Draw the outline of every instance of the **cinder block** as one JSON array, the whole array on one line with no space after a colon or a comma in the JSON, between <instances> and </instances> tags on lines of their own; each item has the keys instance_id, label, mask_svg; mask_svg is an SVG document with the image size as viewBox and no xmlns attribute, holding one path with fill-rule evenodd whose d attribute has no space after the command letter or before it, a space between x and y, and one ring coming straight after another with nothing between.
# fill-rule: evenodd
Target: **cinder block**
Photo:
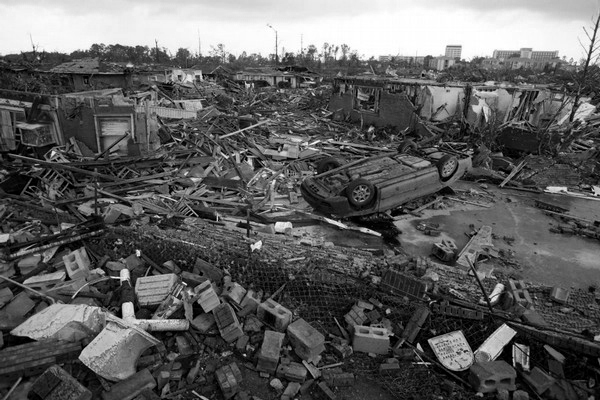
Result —
<instances>
[{"instance_id":1,"label":"cinder block","mask_svg":"<svg viewBox=\"0 0 600 400\"><path fill-rule=\"evenodd\" d=\"M325 341L325 337L307 322L303 319L299 319L287 326L287 333L295 352L301 359L317 364L320 359L320 355L325 349L324 343Z\"/></svg>"},{"instance_id":2,"label":"cinder block","mask_svg":"<svg viewBox=\"0 0 600 400\"><path fill-rule=\"evenodd\" d=\"M239 305L242 301L246 293L246 289L236 282L233 282L224 286L222 295L226 298L235 303Z\"/></svg>"},{"instance_id":3,"label":"cinder block","mask_svg":"<svg viewBox=\"0 0 600 400\"><path fill-rule=\"evenodd\" d=\"M84 278L88 276L90 271L89 267L91 263L86 251L84 247L82 247L62 257L68 275L70 279L74 280L80 278Z\"/></svg>"},{"instance_id":4,"label":"cinder block","mask_svg":"<svg viewBox=\"0 0 600 400\"><path fill-rule=\"evenodd\" d=\"M200 296L197 302L202 308L206 313L211 312L215 308L221 303L219 298L217 294L214 289L210 280L206 280L194 288L194 292Z\"/></svg>"},{"instance_id":5,"label":"cinder block","mask_svg":"<svg viewBox=\"0 0 600 400\"><path fill-rule=\"evenodd\" d=\"M57 271L52 273L39 275L31 277L24 281L23 284L35 290L43 292L51 288L53 288L66 279L66 271Z\"/></svg>"},{"instance_id":6,"label":"cinder block","mask_svg":"<svg viewBox=\"0 0 600 400\"><path fill-rule=\"evenodd\" d=\"M299 391L301 386L300 383L296 382L290 382L286 388L281 398L285 397L291 399L293 399Z\"/></svg>"},{"instance_id":7,"label":"cinder block","mask_svg":"<svg viewBox=\"0 0 600 400\"><path fill-rule=\"evenodd\" d=\"M271 299L268 299L258 306L257 313L258 318L263 322L281 332L286 330L292 319L292 315L291 311Z\"/></svg>"},{"instance_id":8,"label":"cinder block","mask_svg":"<svg viewBox=\"0 0 600 400\"><path fill-rule=\"evenodd\" d=\"M45 400L90 400L92 397L92 393L63 369L57 365L53 365L46 370L43 374L36 379L31 388L31 392Z\"/></svg>"},{"instance_id":9,"label":"cinder block","mask_svg":"<svg viewBox=\"0 0 600 400\"><path fill-rule=\"evenodd\" d=\"M516 387L515 385L516 373L515 369L504 361L500 360L498 361L483 362L474 364L470 367L468 380L472 385L475 391L483 393L488 393L497 391L499 389L506 389L510 391L514 391Z\"/></svg>"},{"instance_id":10,"label":"cinder block","mask_svg":"<svg viewBox=\"0 0 600 400\"><path fill-rule=\"evenodd\" d=\"M141 306L149 306L160 305L168 296L179 280L177 275L173 274L162 274L160 275L148 276L137 278L135 285L135 291L138 301Z\"/></svg>"},{"instance_id":11,"label":"cinder block","mask_svg":"<svg viewBox=\"0 0 600 400\"><path fill-rule=\"evenodd\" d=\"M279 378L283 378L289 381L294 382L298 382L303 383L306 379L308 372L304 365L296 362L290 362L285 365L282 361L277 368L276 375Z\"/></svg>"},{"instance_id":12,"label":"cinder block","mask_svg":"<svg viewBox=\"0 0 600 400\"><path fill-rule=\"evenodd\" d=\"M389 334L386 328L379 328L354 325L353 348L355 352L360 351L360 352L380 354L387 354L389 351Z\"/></svg>"},{"instance_id":13,"label":"cinder block","mask_svg":"<svg viewBox=\"0 0 600 400\"><path fill-rule=\"evenodd\" d=\"M260 371L275 374L280 355L281 349L285 335L282 333L269 330L265 330L264 339L260 350L258 356L257 370Z\"/></svg>"},{"instance_id":14,"label":"cinder block","mask_svg":"<svg viewBox=\"0 0 600 400\"><path fill-rule=\"evenodd\" d=\"M110 390L102 393L103 400L129 400L133 399L145 390L156 388L156 381L148 369L143 369L128 378L117 383L110 388Z\"/></svg>"},{"instance_id":15,"label":"cinder block","mask_svg":"<svg viewBox=\"0 0 600 400\"><path fill-rule=\"evenodd\" d=\"M538 367L534 367L530 373L524 373L523 377L536 392L537 394L541 395L553 385L556 381L556 380Z\"/></svg>"},{"instance_id":16,"label":"cinder block","mask_svg":"<svg viewBox=\"0 0 600 400\"><path fill-rule=\"evenodd\" d=\"M215 371L216 376L218 384L222 392L225 399L229 399L233 397L237 393L240 391L240 384L242 383L243 379L241 372L239 368L236 363L231 363L220 368Z\"/></svg>"},{"instance_id":17,"label":"cinder block","mask_svg":"<svg viewBox=\"0 0 600 400\"><path fill-rule=\"evenodd\" d=\"M243 331L235 313L230 305L226 303L222 303L212 310L218 328L222 337L226 342L230 343L236 340L243 335Z\"/></svg>"},{"instance_id":18,"label":"cinder block","mask_svg":"<svg viewBox=\"0 0 600 400\"><path fill-rule=\"evenodd\" d=\"M241 305L242 308L249 308L250 312L255 312L257 309L261 301L262 294L253 290L254 289L249 289L246 293L246 294L240 305Z\"/></svg>"},{"instance_id":19,"label":"cinder block","mask_svg":"<svg viewBox=\"0 0 600 400\"><path fill-rule=\"evenodd\" d=\"M553 287L553 288L550 295L551 300L555 301L561 304L566 304L568 301L570 294L570 289L566 289L559 287Z\"/></svg>"}]
</instances>

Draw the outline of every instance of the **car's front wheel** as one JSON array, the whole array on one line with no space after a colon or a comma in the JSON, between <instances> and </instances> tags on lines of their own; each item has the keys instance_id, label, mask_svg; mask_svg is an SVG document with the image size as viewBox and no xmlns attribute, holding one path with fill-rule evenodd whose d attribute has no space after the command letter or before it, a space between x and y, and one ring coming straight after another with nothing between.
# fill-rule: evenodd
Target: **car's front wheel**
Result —
<instances>
[{"instance_id":1,"label":"car's front wheel","mask_svg":"<svg viewBox=\"0 0 600 400\"><path fill-rule=\"evenodd\" d=\"M457 171L459 166L458 159L454 156L446 154L438 162L437 166L438 166L439 175L441 180L445 182L451 179Z\"/></svg>"},{"instance_id":2,"label":"car's front wheel","mask_svg":"<svg viewBox=\"0 0 600 400\"><path fill-rule=\"evenodd\" d=\"M362 207L367 205L371 203L375 196L375 190L374 185L370 182L364 179L358 179L351 182L347 187L347 194L349 202L353 205L357 207Z\"/></svg>"},{"instance_id":3,"label":"car's front wheel","mask_svg":"<svg viewBox=\"0 0 600 400\"><path fill-rule=\"evenodd\" d=\"M319 161L316 168L317 174L320 174L337 168L341 166L342 164L339 160L334 157L327 157Z\"/></svg>"}]
</instances>

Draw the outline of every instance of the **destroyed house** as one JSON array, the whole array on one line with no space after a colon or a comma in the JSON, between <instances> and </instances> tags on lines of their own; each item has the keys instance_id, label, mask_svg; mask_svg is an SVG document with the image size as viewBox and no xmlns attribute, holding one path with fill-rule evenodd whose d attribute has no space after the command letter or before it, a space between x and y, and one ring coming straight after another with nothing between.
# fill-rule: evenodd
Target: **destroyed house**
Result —
<instances>
[{"instance_id":1,"label":"destroyed house","mask_svg":"<svg viewBox=\"0 0 600 400\"><path fill-rule=\"evenodd\" d=\"M61 82L61 86L71 89L71 91L80 91L113 88L128 88L132 86L132 78L133 72L132 68L115 64L103 62L98 58L85 58L64 63L54 67L48 71L39 71L39 72L59 75Z\"/></svg>"},{"instance_id":2,"label":"destroyed house","mask_svg":"<svg viewBox=\"0 0 600 400\"><path fill-rule=\"evenodd\" d=\"M458 83L452 84L441 84L430 80L372 77L339 77L334 79L329 108L354 121L360 121L363 125L394 126L403 131L412 132L423 135L427 129L422 122L428 122L432 124L454 121L464 122L469 129L482 129L490 125L503 129L499 138L506 145L514 146L521 151L533 150L533 144L538 142L537 137L526 145L521 145L523 141L520 136L514 137L513 127L517 125L531 131L565 123L573 104L573 99L563 93L546 86L472 85Z\"/></svg>"},{"instance_id":3,"label":"destroyed house","mask_svg":"<svg viewBox=\"0 0 600 400\"><path fill-rule=\"evenodd\" d=\"M314 78L305 73L299 73L291 71L283 71L267 69L261 69L257 70L248 70L237 72L233 75L233 80L244 83L248 85L253 85L259 87L263 87L268 86L282 88L297 88L304 87L309 83L314 82Z\"/></svg>"},{"instance_id":4,"label":"destroyed house","mask_svg":"<svg viewBox=\"0 0 600 400\"><path fill-rule=\"evenodd\" d=\"M137 104L135 100L124 97L121 89L109 89L100 91L82 92L60 95L45 95L23 92L0 90L0 152L15 152L21 144L32 149L38 156L42 156L55 146L77 146L77 150L85 155L95 155L107 152L123 155L137 155L141 152L152 150L154 145L158 145L158 124L155 111L149 105Z\"/></svg>"}]
</instances>

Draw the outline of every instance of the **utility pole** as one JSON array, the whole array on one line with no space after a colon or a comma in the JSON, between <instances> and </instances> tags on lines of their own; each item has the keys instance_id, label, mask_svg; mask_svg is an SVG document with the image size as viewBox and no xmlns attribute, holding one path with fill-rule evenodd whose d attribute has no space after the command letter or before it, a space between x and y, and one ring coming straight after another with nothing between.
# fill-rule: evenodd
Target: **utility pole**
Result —
<instances>
[{"instance_id":1,"label":"utility pole","mask_svg":"<svg viewBox=\"0 0 600 400\"><path fill-rule=\"evenodd\" d=\"M156 58L156 62L159 63L159 51L157 39L155 39Z\"/></svg>"},{"instance_id":2,"label":"utility pole","mask_svg":"<svg viewBox=\"0 0 600 400\"><path fill-rule=\"evenodd\" d=\"M198 28L198 56L200 59L202 55L201 50L201 40L199 30Z\"/></svg>"},{"instance_id":3,"label":"utility pole","mask_svg":"<svg viewBox=\"0 0 600 400\"><path fill-rule=\"evenodd\" d=\"M266 25L271 28L275 33L275 65L277 66L279 62L278 53L278 33L276 29L274 28L269 24Z\"/></svg>"}]
</instances>

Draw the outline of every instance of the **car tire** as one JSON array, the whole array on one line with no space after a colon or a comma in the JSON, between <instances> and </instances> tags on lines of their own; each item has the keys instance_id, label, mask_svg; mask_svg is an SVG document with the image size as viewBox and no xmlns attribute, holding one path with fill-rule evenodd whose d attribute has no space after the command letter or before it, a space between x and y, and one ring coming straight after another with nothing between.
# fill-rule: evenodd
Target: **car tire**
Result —
<instances>
[{"instance_id":1,"label":"car tire","mask_svg":"<svg viewBox=\"0 0 600 400\"><path fill-rule=\"evenodd\" d=\"M440 159L437 164L440 180L444 182L450 180L454 176L457 171L459 166L458 159L454 156L446 154Z\"/></svg>"},{"instance_id":2,"label":"car tire","mask_svg":"<svg viewBox=\"0 0 600 400\"><path fill-rule=\"evenodd\" d=\"M320 174L331 170L340 167L342 164L339 160L334 157L327 157L319 161L316 168L317 174Z\"/></svg>"},{"instance_id":3,"label":"car tire","mask_svg":"<svg viewBox=\"0 0 600 400\"><path fill-rule=\"evenodd\" d=\"M349 202L354 206L359 207L363 207L369 205L373 200L375 196L375 188L373 184L365 179L356 179L348 184L346 191Z\"/></svg>"},{"instance_id":4,"label":"car tire","mask_svg":"<svg viewBox=\"0 0 600 400\"><path fill-rule=\"evenodd\" d=\"M397 151L400 153L410 153L416 151L418 148L417 144L414 141L410 140L406 140L402 142L401 142L399 146L397 147Z\"/></svg>"}]
</instances>

